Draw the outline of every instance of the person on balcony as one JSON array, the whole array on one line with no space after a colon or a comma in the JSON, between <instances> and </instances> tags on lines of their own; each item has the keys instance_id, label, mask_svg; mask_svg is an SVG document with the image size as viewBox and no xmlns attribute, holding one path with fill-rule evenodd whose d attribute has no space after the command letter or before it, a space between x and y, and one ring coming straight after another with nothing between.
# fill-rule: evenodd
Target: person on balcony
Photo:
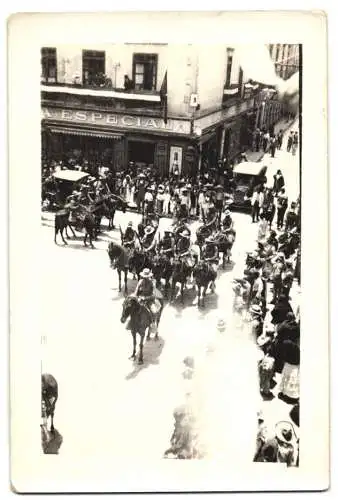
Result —
<instances>
[{"instance_id":1,"label":"person on balcony","mask_svg":"<svg viewBox=\"0 0 338 500\"><path fill-rule=\"evenodd\" d=\"M133 81L130 79L129 79L128 75L124 75L124 89L128 91L128 90L132 90L133 88Z\"/></svg>"}]
</instances>

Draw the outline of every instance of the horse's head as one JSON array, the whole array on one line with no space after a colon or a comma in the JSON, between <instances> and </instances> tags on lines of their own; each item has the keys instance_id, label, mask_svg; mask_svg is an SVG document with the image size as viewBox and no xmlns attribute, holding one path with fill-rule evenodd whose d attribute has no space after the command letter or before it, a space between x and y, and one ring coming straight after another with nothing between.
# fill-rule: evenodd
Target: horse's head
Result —
<instances>
[{"instance_id":1,"label":"horse's head","mask_svg":"<svg viewBox=\"0 0 338 500\"><path fill-rule=\"evenodd\" d=\"M120 319L122 323L125 323L126 319L135 311L139 308L139 303L136 297L134 296L129 296L125 298L125 299L122 306L122 314Z\"/></svg>"},{"instance_id":2,"label":"horse's head","mask_svg":"<svg viewBox=\"0 0 338 500\"><path fill-rule=\"evenodd\" d=\"M114 268L116 267L117 261L119 258L121 254L121 250L117 245L112 242L110 242L108 246L108 250L107 251L109 256L110 262L111 267Z\"/></svg>"}]
</instances>

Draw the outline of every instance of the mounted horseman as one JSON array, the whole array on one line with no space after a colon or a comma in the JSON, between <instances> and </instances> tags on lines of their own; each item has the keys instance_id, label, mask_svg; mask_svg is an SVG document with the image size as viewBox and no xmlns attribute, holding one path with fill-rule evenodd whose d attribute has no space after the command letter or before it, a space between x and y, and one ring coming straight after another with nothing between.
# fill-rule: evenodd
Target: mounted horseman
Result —
<instances>
[{"instance_id":1,"label":"mounted horseman","mask_svg":"<svg viewBox=\"0 0 338 500\"><path fill-rule=\"evenodd\" d=\"M165 279L165 294L170 286L170 279L172 275L173 268L172 264L175 252L175 241L173 237L172 233L170 229L166 229L164 232L164 237L160 241L158 245L158 252L155 256L153 260L153 266L152 266L154 277L156 281L156 285L159 289L161 283L161 279Z\"/></svg>"},{"instance_id":2,"label":"mounted horseman","mask_svg":"<svg viewBox=\"0 0 338 500\"><path fill-rule=\"evenodd\" d=\"M136 231L133 227L133 223L131 220L128 224L126 229L124 233L123 234L121 228L120 227L121 235L121 244L127 249L134 250L135 247L138 240L138 235Z\"/></svg>"},{"instance_id":3,"label":"mounted horseman","mask_svg":"<svg viewBox=\"0 0 338 500\"><path fill-rule=\"evenodd\" d=\"M156 248L156 236L157 232L153 226L148 225L145 229L144 231L144 235L141 241L143 250L149 257L150 259L150 256L154 255Z\"/></svg>"},{"instance_id":4,"label":"mounted horseman","mask_svg":"<svg viewBox=\"0 0 338 500\"><path fill-rule=\"evenodd\" d=\"M170 229L166 229L165 231L164 229L164 236L160 241L158 247L159 250L161 254L165 255L168 259L172 259L174 257L175 249L175 242L172 231Z\"/></svg>"},{"instance_id":5,"label":"mounted horseman","mask_svg":"<svg viewBox=\"0 0 338 500\"><path fill-rule=\"evenodd\" d=\"M216 277L217 275L218 270L219 254L219 250L217 244L213 239L209 238L207 238L203 247L202 248L202 252L201 256L204 261L208 263L210 267L209 268L211 272L215 273Z\"/></svg>"}]
</instances>

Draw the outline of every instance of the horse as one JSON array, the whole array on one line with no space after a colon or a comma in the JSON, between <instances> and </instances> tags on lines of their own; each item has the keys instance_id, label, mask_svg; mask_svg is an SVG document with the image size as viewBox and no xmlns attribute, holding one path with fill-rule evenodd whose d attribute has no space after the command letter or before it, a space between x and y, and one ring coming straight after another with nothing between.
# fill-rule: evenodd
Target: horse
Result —
<instances>
[{"instance_id":1,"label":"horse","mask_svg":"<svg viewBox=\"0 0 338 500\"><path fill-rule=\"evenodd\" d=\"M161 279L165 279L165 291L166 295L170 285L170 279L172 275L173 270L173 266L170 260L167 255L159 253L161 254L156 254L153 260L152 265L152 269L153 273L156 283L157 288L159 288Z\"/></svg>"},{"instance_id":2,"label":"horse","mask_svg":"<svg viewBox=\"0 0 338 500\"><path fill-rule=\"evenodd\" d=\"M205 224L201 226L196 230L196 237L197 243L201 249L202 245L203 246L205 239L210 237L212 233L212 229L210 225Z\"/></svg>"},{"instance_id":3,"label":"horse","mask_svg":"<svg viewBox=\"0 0 338 500\"><path fill-rule=\"evenodd\" d=\"M54 242L57 244L56 238L59 231L63 242L65 246L67 243L63 236L63 231L65 230L67 239L69 237L67 231L68 226L71 230L75 238L76 235L73 229L72 225L76 225L76 223L80 223L85 230L84 241L84 245L87 246L87 238L89 237L90 246L94 248L92 241L95 235L95 218L93 214L89 211L83 207L80 207L80 212L77 211L76 216L76 222L70 220L70 208L66 207L60 210L55 214L54 229L55 229L54 236Z\"/></svg>"},{"instance_id":4,"label":"horse","mask_svg":"<svg viewBox=\"0 0 338 500\"><path fill-rule=\"evenodd\" d=\"M213 294L215 286L215 281L217 277L217 274L212 268L206 261L202 260L196 266L193 271L193 275L195 279L198 292L198 307L202 306L203 308L205 305L205 300L206 292L210 283L211 286L210 289Z\"/></svg>"},{"instance_id":5,"label":"horse","mask_svg":"<svg viewBox=\"0 0 338 500\"><path fill-rule=\"evenodd\" d=\"M125 293L126 295L128 290L127 285L127 279L129 268L130 255L129 251L121 245L114 242L109 242L107 251L110 260L110 264L112 268L116 268L118 274L119 284L119 292L121 292L121 277L122 271L124 274L124 281Z\"/></svg>"},{"instance_id":6,"label":"horse","mask_svg":"<svg viewBox=\"0 0 338 500\"><path fill-rule=\"evenodd\" d=\"M149 254L143 250L135 248L130 255L129 264L129 271L137 275L137 278L140 279L140 274L143 269L146 268L152 269L152 261Z\"/></svg>"},{"instance_id":7,"label":"horse","mask_svg":"<svg viewBox=\"0 0 338 500\"><path fill-rule=\"evenodd\" d=\"M133 350L130 359L136 359L136 337L138 332L140 337L139 348L139 356L138 363L143 365L143 344L146 331L148 330L146 339L150 341L150 327L153 320L155 321L156 327L155 340L158 340L158 327L163 308L163 301L158 298L158 312L153 316L146 306L142 304L136 296L131 295L125 298L122 308L122 314L120 319L123 324L130 316L130 321L128 327L131 331L133 339Z\"/></svg>"},{"instance_id":8,"label":"horse","mask_svg":"<svg viewBox=\"0 0 338 500\"><path fill-rule=\"evenodd\" d=\"M188 277L191 275L193 267L188 265L185 259L182 259L176 256L173 261L172 283L171 286L171 295L170 300L173 301L176 287L176 283L180 283L181 287L180 290L181 300L182 306L184 303L184 290Z\"/></svg>"},{"instance_id":9,"label":"horse","mask_svg":"<svg viewBox=\"0 0 338 500\"><path fill-rule=\"evenodd\" d=\"M50 431L54 433L54 418L55 408L56 402L58 398L58 384L56 380L53 375L45 373L41 377L41 392L42 414L43 418L45 422L44 425L47 430L48 422L48 418L51 417L51 422Z\"/></svg>"},{"instance_id":10,"label":"horse","mask_svg":"<svg viewBox=\"0 0 338 500\"><path fill-rule=\"evenodd\" d=\"M235 240L236 236L236 232L234 229L230 229L226 231L221 231L215 235L214 240L217 245L218 249L222 254L222 268L225 269L226 257L229 264L231 256L231 250Z\"/></svg>"},{"instance_id":11,"label":"horse","mask_svg":"<svg viewBox=\"0 0 338 500\"><path fill-rule=\"evenodd\" d=\"M108 220L108 230L114 229L114 218L116 210L121 210L124 214L128 205L126 201L122 197L112 194L105 196L101 199L97 201L94 205L93 211L95 212L96 219L96 223L97 233L99 230L101 225L101 221L102 217L106 217Z\"/></svg>"}]
</instances>

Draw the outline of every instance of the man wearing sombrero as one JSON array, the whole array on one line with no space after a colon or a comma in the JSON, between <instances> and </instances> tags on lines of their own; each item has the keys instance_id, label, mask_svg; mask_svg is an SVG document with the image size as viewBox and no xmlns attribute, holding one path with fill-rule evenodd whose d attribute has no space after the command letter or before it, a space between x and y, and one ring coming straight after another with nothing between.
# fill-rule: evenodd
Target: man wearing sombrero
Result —
<instances>
[{"instance_id":1,"label":"man wearing sombrero","mask_svg":"<svg viewBox=\"0 0 338 500\"><path fill-rule=\"evenodd\" d=\"M175 248L175 243L172 232L170 228L167 228L164 232L164 236L162 240L160 241L159 246L159 250L165 255L169 258L171 258L174 256Z\"/></svg>"},{"instance_id":2,"label":"man wearing sombrero","mask_svg":"<svg viewBox=\"0 0 338 500\"><path fill-rule=\"evenodd\" d=\"M189 230L185 229L178 235L180 236L177 243L176 247L176 251L179 257L182 258L186 257L186 258L190 255L191 243ZM192 266L193 264L188 258L187 261L188 266Z\"/></svg>"},{"instance_id":3,"label":"man wearing sombrero","mask_svg":"<svg viewBox=\"0 0 338 500\"><path fill-rule=\"evenodd\" d=\"M203 258L205 262L209 263L211 269L217 276L219 257L219 252L217 244L210 238L207 238L203 247L202 248L202 258Z\"/></svg>"},{"instance_id":4,"label":"man wearing sombrero","mask_svg":"<svg viewBox=\"0 0 338 500\"><path fill-rule=\"evenodd\" d=\"M144 232L144 236L142 239L142 246L144 251L148 253L153 251L155 247L156 242L155 235L155 228L149 225L145 227Z\"/></svg>"},{"instance_id":5,"label":"man wearing sombrero","mask_svg":"<svg viewBox=\"0 0 338 500\"><path fill-rule=\"evenodd\" d=\"M151 313L155 315L157 312L155 305L155 294L154 296L155 289L152 277L153 276L151 270L146 267L140 274L140 279L136 287L135 292L135 296L141 298L142 302L148 307ZM152 318L152 323L150 327L152 330L154 326L154 318Z\"/></svg>"}]
</instances>

